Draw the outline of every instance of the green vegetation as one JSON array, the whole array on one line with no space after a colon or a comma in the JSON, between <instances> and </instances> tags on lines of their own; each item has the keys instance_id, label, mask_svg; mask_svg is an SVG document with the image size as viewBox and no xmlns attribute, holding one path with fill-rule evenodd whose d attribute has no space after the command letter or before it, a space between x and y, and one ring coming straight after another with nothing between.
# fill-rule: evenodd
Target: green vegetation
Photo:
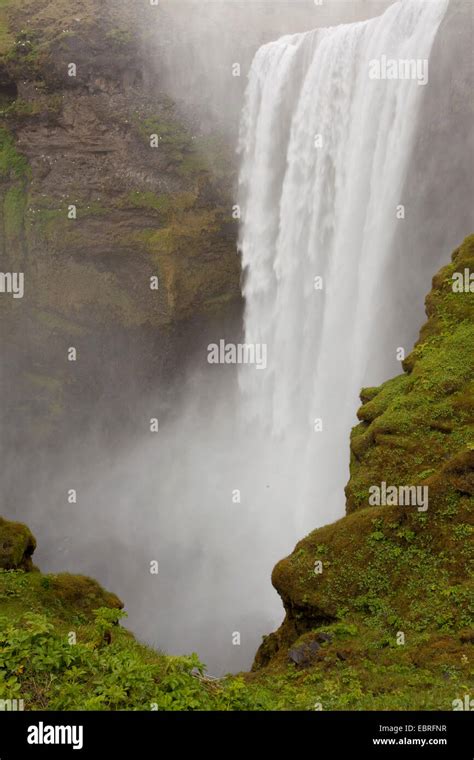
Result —
<instances>
[{"instance_id":1,"label":"green vegetation","mask_svg":"<svg viewBox=\"0 0 474 760\"><path fill-rule=\"evenodd\" d=\"M25 193L22 187L14 186L7 191L4 198L4 231L7 244L17 241L21 236L23 228L23 224L26 199Z\"/></svg>"},{"instance_id":2,"label":"green vegetation","mask_svg":"<svg viewBox=\"0 0 474 760\"><path fill-rule=\"evenodd\" d=\"M123 616L120 599L105 591L92 579L67 574L44 575L36 570L0 569L0 699L24 699L25 709L68 710L212 710L248 709L252 707L242 677L223 682L207 679L203 674L203 666L195 655L184 657L167 656L140 644L118 623ZM0 553L0 568L29 563L35 540L25 526L0 520L0 545L9 546Z\"/></svg>"},{"instance_id":3,"label":"green vegetation","mask_svg":"<svg viewBox=\"0 0 474 760\"><path fill-rule=\"evenodd\" d=\"M7 129L0 127L0 180L21 179L27 176L29 169L27 159L17 151L14 138Z\"/></svg>"},{"instance_id":4,"label":"green vegetation","mask_svg":"<svg viewBox=\"0 0 474 760\"><path fill-rule=\"evenodd\" d=\"M40 115L44 116L53 117L57 115L61 112L62 104L62 97L57 93L52 95L46 95L34 100L23 100L18 98L6 104L1 115L5 118L17 121L22 119L26 120Z\"/></svg>"},{"instance_id":5,"label":"green vegetation","mask_svg":"<svg viewBox=\"0 0 474 760\"><path fill-rule=\"evenodd\" d=\"M284 659L247 676L245 680L251 697L257 697L271 705L271 709L286 710L452 710L452 701L472 691L472 679L467 655L468 643L454 642L448 637L411 636L404 645L397 645L394 637L372 627L353 624L356 634L334 637L328 644L322 644L313 662L302 668ZM304 641L314 639L319 630L310 633L294 642L293 647L301 647ZM331 631L331 626L325 626L324 631Z\"/></svg>"},{"instance_id":6,"label":"green vegetation","mask_svg":"<svg viewBox=\"0 0 474 760\"><path fill-rule=\"evenodd\" d=\"M8 51L12 45L14 40L9 27L7 16L8 10L11 4L11 0L0 0L0 55Z\"/></svg>"},{"instance_id":7,"label":"green vegetation","mask_svg":"<svg viewBox=\"0 0 474 760\"><path fill-rule=\"evenodd\" d=\"M174 168L178 176L188 179L196 179L201 175L212 174L215 183L224 182L228 187L232 181L235 174L235 168L231 160L231 152L228 144L221 135L192 135L189 127L184 126L178 114L176 114L173 102L169 101L165 104L164 115L140 119L135 114L135 121L136 127L142 139L148 144L152 135L156 135L158 139L158 150L162 148L169 166Z\"/></svg>"},{"instance_id":8,"label":"green vegetation","mask_svg":"<svg viewBox=\"0 0 474 760\"><path fill-rule=\"evenodd\" d=\"M185 127L172 115L168 118L149 117L141 120L135 117L136 126L141 137L148 145L152 135L156 135L158 139L158 150L162 145L166 150L166 159L171 164L178 164L183 161L185 156L189 153L193 151L192 138Z\"/></svg>"},{"instance_id":9,"label":"green vegetation","mask_svg":"<svg viewBox=\"0 0 474 760\"><path fill-rule=\"evenodd\" d=\"M12 135L7 129L0 127L0 217L3 224L3 239L2 243L5 253L11 261L18 260L23 254L24 218L27 200L26 186L29 175L29 166L26 158L18 152Z\"/></svg>"},{"instance_id":10,"label":"green vegetation","mask_svg":"<svg viewBox=\"0 0 474 760\"><path fill-rule=\"evenodd\" d=\"M473 593L472 570L473 551L472 530L474 481L473 420L474 294L452 292L452 276L455 271L474 270L474 235L454 252L452 262L435 277L426 304L429 319L412 354L404 361L405 374L377 387L362 390L358 424L351 437L351 477L346 489L348 515L336 523L316 530L298 544L292 555L278 563L271 578L284 603L287 615L279 631L266 637L257 655L250 684L278 689L286 706L292 694L302 707L305 699L322 703L323 709L450 709L452 700L472 689ZM369 488L382 482L395 485L420 485L428 487L429 507L425 513L412 506L369 506ZM303 670L288 661L291 650L315 640L324 632L332 632L330 640L324 640L312 661ZM342 624L350 635L342 642L337 632ZM316 561L322 561L322 573L315 572Z\"/></svg>"},{"instance_id":11,"label":"green vegetation","mask_svg":"<svg viewBox=\"0 0 474 760\"><path fill-rule=\"evenodd\" d=\"M36 34L32 31L28 30L21 30L16 36L13 43L9 48L5 56L5 63L9 72L14 78L42 79L42 68L46 60L48 53L47 48L41 45Z\"/></svg>"},{"instance_id":12,"label":"green vegetation","mask_svg":"<svg viewBox=\"0 0 474 760\"><path fill-rule=\"evenodd\" d=\"M166 216L172 212L174 208L178 208L179 201L179 197L168 194L163 194L157 195L150 191L143 192L137 191L131 191L121 202L121 206L142 209L147 211L156 212L160 215ZM189 197L190 206L195 202L195 196L193 193L183 193L180 195Z\"/></svg>"},{"instance_id":13,"label":"green vegetation","mask_svg":"<svg viewBox=\"0 0 474 760\"><path fill-rule=\"evenodd\" d=\"M192 190L185 190L165 195L134 191L119 201L118 208L135 208L143 210L150 217L156 217L158 223L141 228L124 241L134 248L142 249L156 268L166 292L170 316L173 319L185 318L194 314L216 311L231 300L239 298L238 281L239 264L234 248L234 224L227 221L226 208L201 202L199 184Z\"/></svg>"},{"instance_id":14,"label":"green vegetation","mask_svg":"<svg viewBox=\"0 0 474 760\"><path fill-rule=\"evenodd\" d=\"M37 43L49 42L61 36L69 27L72 15L77 13L86 25L97 19L97 0L44 0L40 3L35 0L0 0L0 40L5 34L5 43L0 49L0 53L8 53L13 45L19 48L18 52L28 54ZM23 41L27 43L22 52L21 45L15 44ZM41 41L37 35L32 30L41 30Z\"/></svg>"}]
</instances>

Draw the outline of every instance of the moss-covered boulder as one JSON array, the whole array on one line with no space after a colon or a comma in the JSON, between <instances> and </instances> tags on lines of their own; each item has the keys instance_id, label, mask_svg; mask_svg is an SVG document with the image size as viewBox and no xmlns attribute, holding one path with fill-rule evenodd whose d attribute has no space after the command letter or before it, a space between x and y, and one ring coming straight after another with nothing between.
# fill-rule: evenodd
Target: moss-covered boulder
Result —
<instances>
[{"instance_id":1,"label":"moss-covered boulder","mask_svg":"<svg viewBox=\"0 0 474 760\"><path fill-rule=\"evenodd\" d=\"M123 609L123 603L116 595L103 589L97 581L86 576L65 573L48 575L41 574L33 564L32 557L37 545L35 537L27 526L22 523L10 521L0 517L0 570L9 571L17 570L26 573L36 571L28 580L29 588L35 591L36 597L36 602L42 603L62 611L86 612L90 614L92 610L101 607L109 607L115 609ZM2 594L3 580L14 576L4 575L0 577L0 599Z\"/></svg>"},{"instance_id":2,"label":"moss-covered boulder","mask_svg":"<svg viewBox=\"0 0 474 760\"><path fill-rule=\"evenodd\" d=\"M0 569L8 570L17 569L28 571L32 569L32 556L36 547L36 541L33 535L27 526L21 523L8 521L0 517Z\"/></svg>"}]
</instances>

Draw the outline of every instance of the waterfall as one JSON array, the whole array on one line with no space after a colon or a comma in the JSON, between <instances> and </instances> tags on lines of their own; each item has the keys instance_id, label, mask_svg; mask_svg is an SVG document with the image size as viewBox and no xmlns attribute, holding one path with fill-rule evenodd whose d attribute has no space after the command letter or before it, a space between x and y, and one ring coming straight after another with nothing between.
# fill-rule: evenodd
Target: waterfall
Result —
<instances>
[{"instance_id":1,"label":"waterfall","mask_svg":"<svg viewBox=\"0 0 474 760\"><path fill-rule=\"evenodd\" d=\"M47 525L48 545L40 541L39 564L49 571L87 572L115 591L127 605L130 627L144 640L173 654L196 651L215 675L248 668L264 633L276 629L283 616L282 603L270 583L271 568L309 531L344 514L344 486L348 480L349 434L362 385L374 384L400 371L392 338L394 314L400 315L400 346L420 326L405 319L389 271L398 224L396 209L404 200L404 183L413 155L414 138L425 126L416 123L425 87L415 79L370 79L372 61L426 61L448 2L406 0L390 7L383 16L364 22L289 36L260 48L251 69L242 119L240 194L242 217L240 244L244 272L245 342L268 345L266 369L208 364L204 337L199 363L173 398L172 410L160 422L160 435L146 435L133 447L127 438L122 451L103 452L91 436L87 447L82 440L64 453L64 465L54 460L54 472L42 472L42 484L31 497L32 527ZM64 497L72 483L80 495L80 509L64 510ZM161 411L154 396L143 402L144 424ZM408 297L421 298L425 293L407 275ZM149 573L150 561L159 561L159 575ZM323 430L315 431L315 420L322 418ZM235 632L241 634L241 645L232 643ZM323 289L315 289L316 277L322 277ZM428 267L430 278L440 263Z\"/></svg>"},{"instance_id":2,"label":"waterfall","mask_svg":"<svg viewBox=\"0 0 474 760\"><path fill-rule=\"evenodd\" d=\"M242 120L240 144L242 159L240 182L242 217L240 244L244 272L245 342L267 345L268 365L263 373L244 366L239 375L248 415L270 431L288 455L280 459L298 467L288 474L299 487L294 502L303 529L337 517L344 511L343 487L348 478L349 432L354 422L360 388L366 383L375 384L401 369L395 362L396 346L386 346L387 322L384 318L385 299L394 297L388 266L397 225L404 225L403 188L411 158L420 106L429 77L429 57L435 35L447 9L449 0L405 0L393 4L382 16L366 21L284 37L259 49L251 67Z\"/></svg>"}]
</instances>

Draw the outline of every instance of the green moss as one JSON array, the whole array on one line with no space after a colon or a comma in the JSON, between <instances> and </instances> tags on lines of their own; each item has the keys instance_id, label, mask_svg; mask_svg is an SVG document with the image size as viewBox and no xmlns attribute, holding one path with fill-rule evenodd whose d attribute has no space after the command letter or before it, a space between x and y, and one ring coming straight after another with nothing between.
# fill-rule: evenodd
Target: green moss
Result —
<instances>
[{"instance_id":1,"label":"green moss","mask_svg":"<svg viewBox=\"0 0 474 760\"><path fill-rule=\"evenodd\" d=\"M18 98L6 104L1 113L2 116L8 119L14 119L17 121L23 119L31 119L40 115L44 117L46 116L50 117L58 115L61 111L63 102L63 98L59 93L52 95L46 95L33 100L23 100Z\"/></svg>"},{"instance_id":2,"label":"green moss","mask_svg":"<svg viewBox=\"0 0 474 760\"><path fill-rule=\"evenodd\" d=\"M17 179L21 179L27 177L29 173L29 166L26 158L17 151L14 138L7 129L0 127L0 180Z\"/></svg>"},{"instance_id":3,"label":"green moss","mask_svg":"<svg viewBox=\"0 0 474 760\"><path fill-rule=\"evenodd\" d=\"M9 71L15 79L21 78L28 79L42 79L42 67L46 60L47 56L47 52L39 42L37 33L28 29L24 29L16 34L13 44L9 46L8 51L5 56L5 61Z\"/></svg>"},{"instance_id":4,"label":"green moss","mask_svg":"<svg viewBox=\"0 0 474 760\"><path fill-rule=\"evenodd\" d=\"M474 556L471 527L474 505L473 399L474 351L474 294L454 294L451 285L453 271L474 270L474 236L469 237L454 254L452 262L433 279L433 289L426 301L428 322L421 331L417 346L405 363L405 374L361 393L360 423L351 435L351 477L346 489L348 515L336 523L316 530L300 542L291 555L277 564L271 578L285 605L287 615L280 629L265 640L257 655L252 683L278 697L284 709L292 694L303 709L309 709L310 695L326 709L450 709L453 698L465 687L470 668L464 633L474 620L472 567ZM427 512L418 512L416 507L369 506L369 488L384 481L390 485L422 484L428 488L429 504ZM333 633L331 641L321 652L316 664L297 674L288 663L288 648L315 636L319 632ZM314 561L323 561L323 573L314 574ZM341 641L338 628L355 633ZM399 632L405 635L405 645L396 643Z\"/></svg>"},{"instance_id":5,"label":"green moss","mask_svg":"<svg viewBox=\"0 0 474 760\"><path fill-rule=\"evenodd\" d=\"M14 43L14 38L11 32L9 23L8 22L8 10L13 0L0 0L0 55L6 53Z\"/></svg>"},{"instance_id":6,"label":"green moss","mask_svg":"<svg viewBox=\"0 0 474 760\"><path fill-rule=\"evenodd\" d=\"M121 601L113 594L104 590L95 580L87 577L63 573L52 576L41 576L47 583L42 585L51 591L50 597L51 605L56 607L60 610L68 609L77 613L90 613L96 608L105 606L118 609L123 607Z\"/></svg>"},{"instance_id":7,"label":"green moss","mask_svg":"<svg viewBox=\"0 0 474 760\"><path fill-rule=\"evenodd\" d=\"M222 183L229 189L235 176L235 168L232 158L232 148L220 134L208 135L193 135L187 127L183 126L182 120L176 112L174 104L170 101L163 114L142 119L135 116L135 124L142 139L149 145L151 136L157 134L159 145L158 150L162 151L170 168L174 168L178 176L190 181L194 181L202 175L210 175L216 184Z\"/></svg>"},{"instance_id":8,"label":"green moss","mask_svg":"<svg viewBox=\"0 0 474 760\"><path fill-rule=\"evenodd\" d=\"M196 196L188 191L170 196L168 201L162 204L161 197L138 196L136 200L143 207L149 203L152 209L158 205L164 212L160 222L166 226L144 228L132 235L127 242L131 245L142 247L149 255L166 291L170 317L177 319L190 317L197 312L208 313L240 297L238 285L239 266L232 236L222 234L223 209L197 206ZM230 290L229 283L236 286Z\"/></svg>"},{"instance_id":9,"label":"green moss","mask_svg":"<svg viewBox=\"0 0 474 760\"><path fill-rule=\"evenodd\" d=\"M427 311L430 318L413 353L407 358L406 367L410 372L371 390L370 397L362 395L363 405L357 414L362 424L353 430L351 441L351 479L346 490L349 511L367 506L369 486L383 480L394 485L419 482L423 473L430 472L460 450L467 448L473 437L472 425L473 391L471 358L474 353L474 332L472 328L474 309L472 294L457 294L452 292L451 281L452 272L474 264L474 237L470 236L457 251L452 264L442 270L442 276L435 277L435 288L427 299Z\"/></svg>"},{"instance_id":10,"label":"green moss","mask_svg":"<svg viewBox=\"0 0 474 760\"><path fill-rule=\"evenodd\" d=\"M0 0L0 56L5 55L12 48L15 43L15 36L12 30L12 26L10 22L10 11L14 9L18 4L18 0Z\"/></svg>"},{"instance_id":11,"label":"green moss","mask_svg":"<svg viewBox=\"0 0 474 760\"><path fill-rule=\"evenodd\" d=\"M155 134L158 138L159 146L156 150L164 149L167 160L171 163L177 164L181 163L188 154L193 152L193 142L192 137L187 130L177 118L171 114L168 118L162 117L151 117L141 120L135 117L135 123L139 133L143 140L149 145L151 136Z\"/></svg>"},{"instance_id":12,"label":"green moss","mask_svg":"<svg viewBox=\"0 0 474 760\"><path fill-rule=\"evenodd\" d=\"M26 183L29 172L29 166L25 158L17 152L13 138L7 130L0 128L0 194L4 237L3 244L5 254L11 262L18 261L23 254L24 238L24 222L27 199Z\"/></svg>"},{"instance_id":13,"label":"green moss","mask_svg":"<svg viewBox=\"0 0 474 760\"><path fill-rule=\"evenodd\" d=\"M4 227L6 246L16 246L23 233L25 207L26 205L26 197L24 189L18 186L9 188L4 197L3 205Z\"/></svg>"},{"instance_id":14,"label":"green moss","mask_svg":"<svg viewBox=\"0 0 474 760\"><path fill-rule=\"evenodd\" d=\"M36 542L33 536L27 527L21 523L9 522L0 517L0 569L7 570L20 568L27 569L31 569L31 557L36 546Z\"/></svg>"},{"instance_id":15,"label":"green moss","mask_svg":"<svg viewBox=\"0 0 474 760\"><path fill-rule=\"evenodd\" d=\"M356 627L348 626L353 633L333 637L330 642L322 646L313 666L300 669L286 659L246 677L246 685L251 697L256 694L267 709L286 710L414 710L451 710L453 700L467 692L470 676L470 666L464 643L442 635L432 636L421 634L407 635L405 645L398 645L394 636L360 625ZM332 633L335 627L324 629ZM305 640L312 639L309 633Z\"/></svg>"},{"instance_id":16,"label":"green moss","mask_svg":"<svg viewBox=\"0 0 474 760\"><path fill-rule=\"evenodd\" d=\"M179 213L192 207L196 200L196 195L189 191L180 193L170 194L163 194L157 195L152 192L145 192L133 191L126 196L119 204L122 208L129 206L154 212L166 218L174 214Z\"/></svg>"},{"instance_id":17,"label":"green moss","mask_svg":"<svg viewBox=\"0 0 474 760\"><path fill-rule=\"evenodd\" d=\"M59 228L77 220L69 219L68 214L70 205L75 205L76 209L77 219L103 216L110 212L110 209L95 201L82 200L72 197L58 205L57 199L41 197L43 198L30 198L30 203L29 218L31 223L39 225L44 235L53 234L55 226Z\"/></svg>"}]
</instances>

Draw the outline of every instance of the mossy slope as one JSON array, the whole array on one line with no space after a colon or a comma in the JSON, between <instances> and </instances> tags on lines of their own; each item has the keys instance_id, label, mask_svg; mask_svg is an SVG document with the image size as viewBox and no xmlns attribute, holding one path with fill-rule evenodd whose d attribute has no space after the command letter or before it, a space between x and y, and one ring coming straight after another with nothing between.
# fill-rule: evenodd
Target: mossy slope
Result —
<instances>
[{"instance_id":1,"label":"mossy slope","mask_svg":"<svg viewBox=\"0 0 474 760\"><path fill-rule=\"evenodd\" d=\"M217 682L206 678L197 656L171 657L142 645L118 623L122 615L122 602L113 594L106 591L93 579L68 573L44 575L32 566L31 559L36 541L26 526L0 519L0 709L16 709L12 705L20 699L24 710L227 710L250 707L242 678L226 682Z\"/></svg>"},{"instance_id":2,"label":"mossy slope","mask_svg":"<svg viewBox=\"0 0 474 760\"><path fill-rule=\"evenodd\" d=\"M472 671L473 608L472 559L472 514L474 503L473 397L474 343L474 293L453 293L453 273L474 270L474 236L469 237L453 254L452 261L433 278L433 288L426 301L428 320L412 353L404 361L405 373L376 388L364 389L361 395L360 423L351 434L351 478L346 488L347 516L335 523L316 530L298 544L291 555L277 564L271 579L285 605L286 617L280 629L264 639L256 658L251 683L273 689L279 683L278 692L285 705L292 698L304 705L320 701L325 709L403 709L451 709L451 701L468 690ZM370 487L380 484L428 487L428 508L425 512L414 506L370 506ZM316 642L313 655L308 648L309 642Z\"/></svg>"}]
</instances>

